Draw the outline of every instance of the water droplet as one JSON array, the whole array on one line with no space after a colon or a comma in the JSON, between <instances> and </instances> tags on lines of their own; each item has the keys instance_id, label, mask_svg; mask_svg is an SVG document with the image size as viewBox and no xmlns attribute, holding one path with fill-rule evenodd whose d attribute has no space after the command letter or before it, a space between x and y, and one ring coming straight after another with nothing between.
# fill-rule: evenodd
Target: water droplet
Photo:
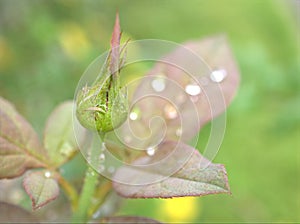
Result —
<instances>
[{"instance_id":1,"label":"water droplet","mask_svg":"<svg viewBox=\"0 0 300 224\"><path fill-rule=\"evenodd\" d=\"M99 156L99 161L102 162L105 160L105 154L101 153Z\"/></svg>"},{"instance_id":2,"label":"water droplet","mask_svg":"<svg viewBox=\"0 0 300 224\"><path fill-rule=\"evenodd\" d=\"M51 172L50 171L46 171L44 174L44 175L46 178L50 178L51 176Z\"/></svg>"},{"instance_id":3,"label":"water droplet","mask_svg":"<svg viewBox=\"0 0 300 224\"><path fill-rule=\"evenodd\" d=\"M148 147L147 149L147 153L149 156L153 156L155 153L156 149L153 147Z\"/></svg>"},{"instance_id":4,"label":"water droplet","mask_svg":"<svg viewBox=\"0 0 300 224\"><path fill-rule=\"evenodd\" d=\"M136 106L134 107L133 107L129 115L129 119L134 121L135 119L136 121L139 117L140 113L140 109Z\"/></svg>"},{"instance_id":5,"label":"water droplet","mask_svg":"<svg viewBox=\"0 0 300 224\"><path fill-rule=\"evenodd\" d=\"M106 146L105 142L102 142L101 151L105 151L106 150Z\"/></svg>"},{"instance_id":6,"label":"water droplet","mask_svg":"<svg viewBox=\"0 0 300 224\"><path fill-rule=\"evenodd\" d=\"M168 119L175 119L178 115L176 108L170 104L166 104L168 105L165 105L164 110L165 117Z\"/></svg>"},{"instance_id":7,"label":"water droplet","mask_svg":"<svg viewBox=\"0 0 300 224\"><path fill-rule=\"evenodd\" d=\"M134 121L135 120L138 118L138 114L135 112L131 112L129 116L130 119Z\"/></svg>"},{"instance_id":8,"label":"water droplet","mask_svg":"<svg viewBox=\"0 0 300 224\"><path fill-rule=\"evenodd\" d=\"M201 89L199 85L195 84L190 84L186 86L185 89L186 93L192 96L195 96L200 94L201 93Z\"/></svg>"},{"instance_id":9,"label":"water droplet","mask_svg":"<svg viewBox=\"0 0 300 224\"><path fill-rule=\"evenodd\" d=\"M87 85L87 84L86 82L85 86L82 87L82 91L84 96L86 96L88 92L88 88L89 89Z\"/></svg>"},{"instance_id":10,"label":"water droplet","mask_svg":"<svg viewBox=\"0 0 300 224\"><path fill-rule=\"evenodd\" d=\"M65 142L61 147L60 149L60 153L61 155L66 157L72 154L74 150L74 146L72 146L69 142Z\"/></svg>"},{"instance_id":11,"label":"water droplet","mask_svg":"<svg viewBox=\"0 0 300 224\"><path fill-rule=\"evenodd\" d=\"M154 79L151 83L152 88L157 92L161 92L165 89L166 85L165 83L165 79L160 77L158 77Z\"/></svg>"},{"instance_id":12,"label":"water droplet","mask_svg":"<svg viewBox=\"0 0 300 224\"><path fill-rule=\"evenodd\" d=\"M227 73L225 69L218 69L220 70L216 70L211 73L210 78L213 82L218 82L216 83L222 82L227 75Z\"/></svg>"},{"instance_id":13,"label":"water droplet","mask_svg":"<svg viewBox=\"0 0 300 224\"><path fill-rule=\"evenodd\" d=\"M179 127L176 131L176 136L180 137L182 134L182 129L180 128Z\"/></svg>"}]
</instances>

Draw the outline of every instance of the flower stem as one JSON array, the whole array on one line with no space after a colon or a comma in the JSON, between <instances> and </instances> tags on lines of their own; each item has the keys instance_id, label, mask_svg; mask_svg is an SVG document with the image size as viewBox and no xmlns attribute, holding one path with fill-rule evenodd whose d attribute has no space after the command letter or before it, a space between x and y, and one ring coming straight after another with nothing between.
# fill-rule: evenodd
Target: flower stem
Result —
<instances>
[{"instance_id":1,"label":"flower stem","mask_svg":"<svg viewBox=\"0 0 300 224\"><path fill-rule=\"evenodd\" d=\"M98 200L96 204L92 206L89 212L89 216L91 216L98 210L105 200L108 195L111 191L112 185L111 181L106 181L97 189L95 193L96 197ZM105 181L104 179L103 181Z\"/></svg>"},{"instance_id":2,"label":"flower stem","mask_svg":"<svg viewBox=\"0 0 300 224\"><path fill-rule=\"evenodd\" d=\"M73 223L78 223L78 222L82 223L87 221L88 215L88 210L97 184L98 178L98 174L89 166L87 169L83 187L82 190L78 203L78 205L77 210L73 213L72 222Z\"/></svg>"},{"instance_id":3,"label":"flower stem","mask_svg":"<svg viewBox=\"0 0 300 224\"><path fill-rule=\"evenodd\" d=\"M79 199L77 208L73 215L72 220L71 218L72 223L79 223L77 222L83 223L87 222L89 217L89 210L92 204L92 200L95 193L96 187L98 183L99 175L88 163L88 167L86 171L85 178L81 193ZM96 165L99 152L99 147L95 147L99 144L99 137L95 138L91 141L93 141L91 145L90 158L90 162L92 165ZM101 145L104 140L104 134L100 134L100 139L101 139L100 143Z\"/></svg>"},{"instance_id":4,"label":"flower stem","mask_svg":"<svg viewBox=\"0 0 300 224\"><path fill-rule=\"evenodd\" d=\"M78 195L76 190L65 178L58 174L58 181L65 193L69 199L71 203L71 207L73 212L74 212L78 204Z\"/></svg>"}]
</instances>

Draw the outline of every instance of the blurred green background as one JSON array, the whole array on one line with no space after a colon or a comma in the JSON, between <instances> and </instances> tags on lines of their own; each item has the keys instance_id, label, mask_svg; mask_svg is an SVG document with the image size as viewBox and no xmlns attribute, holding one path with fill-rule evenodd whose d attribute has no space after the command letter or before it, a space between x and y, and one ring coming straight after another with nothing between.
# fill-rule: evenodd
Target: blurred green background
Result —
<instances>
[{"instance_id":1,"label":"blurred green background","mask_svg":"<svg viewBox=\"0 0 300 224\"><path fill-rule=\"evenodd\" d=\"M88 1L0 0L0 95L14 103L19 111L30 121L38 132L42 134L44 123L51 110L59 103L73 97L77 83L85 69L93 59L108 49L116 10L119 9L122 30L133 39L144 39L155 38L181 42L191 39L197 39L213 34L226 33L241 71L241 85L237 96L227 112L227 129L224 141L215 162L226 164L233 196L213 195L200 198L187 198L172 200L153 199L149 200L125 200L118 214L142 215L167 222L174 221L199 222L300 222L300 195L299 174L300 104L299 11L300 1L252 0L200 0L178 1L174 0L162 1L156 0Z\"/></svg>"}]
</instances>

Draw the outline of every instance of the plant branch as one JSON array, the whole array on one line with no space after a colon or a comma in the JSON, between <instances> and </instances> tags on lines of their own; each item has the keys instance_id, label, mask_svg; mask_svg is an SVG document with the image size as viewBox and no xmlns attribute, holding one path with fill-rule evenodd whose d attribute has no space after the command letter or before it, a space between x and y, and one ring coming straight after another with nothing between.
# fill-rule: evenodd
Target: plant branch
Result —
<instances>
[{"instance_id":1,"label":"plant branch","mask_svg":"<svg viewBox=\"0 0 300 224\"><path fill-rule=\"evenodd\" d=\"M76 210L73 214L72 220L72 223L81 222L79 223L85 222L87 221L88 215L88 211L97 183L98 179L98 175L96 171L95 171L89 166L87 169L83 187L81 193L78 203L78 206Z\"/></svg>"},{"instance_id":2,"label":"plant branch","mask_svg":"<svg viewBox=\"0 0 300 224\"><path fill-rule=\"evenodd\" d=\"M71 203L71 207L73 212L75 211L78 205L78 194L76 190L72 184L67 181L64 177L59 174L57 174L58 176L58 181L60 185L69 199Z\"/></svg>"},{"instance_id":3,"label":"plant branch","mask_svg":"<svg viewBox=\"0 0 300 224\"><path fill-rule=\"evenodd\" d=\"M98 187L98 189L95 193L95 198L99 199L97 203L90 208L89 212L89 216L92 216L99 208L103 203L105 200L105 199L110 192L112 188L112 182L110 181L106 181L106 182L102 184L102 185Z\"/></svg>"},{"instance_id":4,"label":"plant branch","mask_svg":"<svg viewBox=\"0 0 300 224\"><path fill-rule=\"evenodd\" d=\"M99 175L88 163L88 167L86 171L85 178L81 193L79 199L77 208L73 215L72 220L71 218L72 223L81 222L85 222L87 221L89 217L89 213L88 212L90 207L92 203L92 201L98 182ZM90 156L91 160L91 164L97 164L97 160L99 152L99 148L98 147L94 147L92 142L91 147L91 151ZM100 137L101 141L105 140L104 139L104 134L101 134ZM93 140L93 141L98 140L100 139L98 138L94 139Z\"/></svg>"}]
</instances>

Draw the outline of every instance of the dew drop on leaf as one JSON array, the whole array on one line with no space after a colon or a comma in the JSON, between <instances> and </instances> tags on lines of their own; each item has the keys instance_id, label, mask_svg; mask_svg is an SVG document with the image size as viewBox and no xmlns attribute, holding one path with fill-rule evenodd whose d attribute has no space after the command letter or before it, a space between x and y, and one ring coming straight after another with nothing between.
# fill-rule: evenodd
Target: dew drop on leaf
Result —
<instances>
[{"instance_id":1,"label":"dew drop on leaf","mask_svg":"<svg viewBox=\"0 0 300 224\"><path fill-rule=\"evenodd\" d=\"M131 111L129 115L129 119L133 121L137 120L139 117L140 113L140 109L138 107L134 107Z\"/></svg>"},{"instance_id":2,"label":"dew drop on leaf","mask_svg":"<svg viewBox=\"0 0 300 224\"><path fill-rule=\"evenodd\" d=\"M162 78L158 78L154 79L151 83L152 88L157 92L162 92L165 88L166 87L165 80Z\"/></svg>"},{"instance_id":3,"label":"dew drop on leaf","mask_svg":"<svg viewBox=\"0 0 300 224\"><path fill-rule=\"evenodd\" d=\"M72 153L74 149L74 148L69 142L65 142L62 146L60 150L60 154L63 156L67 156L66 157L72 154Z\"/></svg>"},{"instance_id":4,"label":"dew drop on leaf","mask_svg":"<svg viewBox=\"0 0 300 224\"><path fill-rule=\"evenodd\" d=\"M44 175L46 178L50 178L51 176L51 172L50 171L46 171L44 174Z\"/></svg>"},{"instance_id":5,"label":"dew drop on leaf","mask_svg":"<svg viewBox=\"0 0 300 224\"><path fill-rule=\"evenodd\" d=\"M130 120L134 120L133 121L137 119L138 118L138 114L135 112L131 112L129 116Z\"/></svg>"},{"instance_id":6,"label":"dew drop on leaf","mask_svg":"<svg viewBox=\"0 0 300 224\"><path fill-rule=\"evenodd\" d=\"M105 151L106 150L106 146L104 141L102 144L101 151Z\"/></svg>"},{"instance_id":7,"label":"dew drop on leaf","mask_svg":"<svg viewBox=\"0 0 300 224\"><path fill-rule=\"evenodd\" d=\"M101 153L99 156L99 162L101 162L105 161L105 154Z\"/></svg>"},{"instance_id":8,"label":"dew drop on leaf","mask_svg":"<svg viewBox=\"0 0 300 224\"><path fill-rule=\"evenodd\" d=\"M164 108L164 113L166 118L169 119L173 119L177 118L178 114L176 108L170 104L166 104Z\"/></svg>"},{"instance_id":9,"label":"dew drop on leaf","mask_svg":"<svg viewBox=\"0 0 300 224\"><path fill-rule=\"evenodd\" d=\"M217 82L218 83L223 81L227 75L227 73L225 69L217 69L219 70L215 70L211 73L210 78L213 82Z\"/></svg>"},{"instance_id":10,"label":"dew drop on leaf","mask_svg":"<svg viewBox=\"0 0 300 224\"><path fill-rule=\"evenodd\" d=\"M155 153L156 149L153 147L148 147L147 149L147 153L149 156L153 156Z\"/></svg>"},{"instance_id":11,"label":"dew drop on leaf","mask_svg":"<svg viewBox=\"0 0 300 224\"><path fill-rule=\"evenodd\" d=\"M199 85L195 84L190 84L186 86L185 89L186 93L192 96L196 96L200 94L201 93L201 89Z\"/></svg>"}]
</instances>

